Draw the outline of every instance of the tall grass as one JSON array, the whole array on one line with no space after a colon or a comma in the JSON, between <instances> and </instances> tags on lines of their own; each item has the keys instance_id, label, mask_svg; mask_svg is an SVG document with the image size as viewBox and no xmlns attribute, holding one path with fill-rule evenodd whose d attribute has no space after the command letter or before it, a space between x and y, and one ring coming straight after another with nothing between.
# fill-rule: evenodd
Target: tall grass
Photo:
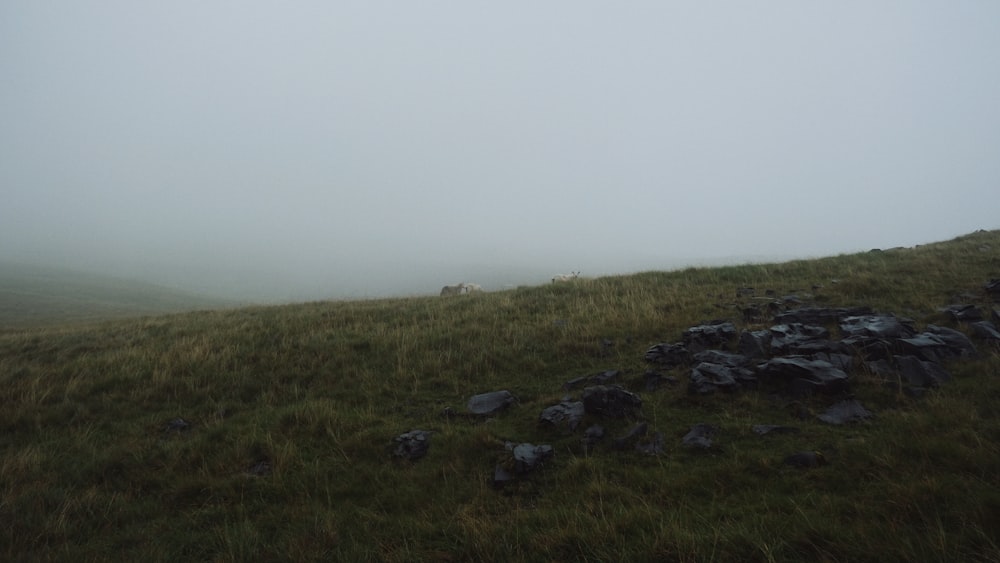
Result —
<instances>
[{"instance_id":1,"label":"tall grass","mask_svg":"<svg viewBox=\"0 0 1000 563\"><path fill-rule=\"evenodd\" d=\"M809 416L825 406L824 399L793 400L756 392L702 397L687 394L685 370L674 370L679 384L643 390L644 351L657 342L676 341L687 326L719 317L749 329L769 326L765 320L743 321L742 309L755 300L736 295L743 286L830 307L863 305L911 317L918 325L951 323L939 308L957 300L994 308L981 286L1000 274L1000 232L993 231L920 247L793 262L653 272L467 296L317 303L203 312L92 324L6 331L0 337L0 557L10 560L412 560L941 561L1000 561L1000 362L995 347L981 342L982 359L949 365L954 382L918 400L886 388L861 371L852 375L852 392L878 415L868 423L832 428ZM539 412L562 398L564 381L610 369L622 370L621 382L643 395L642 419L665 436L665 452L658 456L581 446L580 433L538 425ZM557 455L535 472L499 490L490 483L494 466L507 458L506 441L553 444ZM469 395L506 388L519 399L508 411L489 419L441 416L447 406L460 413ZM413 463L392 457L392 437L416 428L433 431L428 456ZM710 451L689 451L679 441L690 425L703 421L720 428ZM789 452L821 449L831 463L815 470L797 470L780 463ZM749 429L760 422L800 427L799 434L759 437ZM589 419L603 423L613 437L625 433L637 421Z\"/></svg>"}]
</instances>

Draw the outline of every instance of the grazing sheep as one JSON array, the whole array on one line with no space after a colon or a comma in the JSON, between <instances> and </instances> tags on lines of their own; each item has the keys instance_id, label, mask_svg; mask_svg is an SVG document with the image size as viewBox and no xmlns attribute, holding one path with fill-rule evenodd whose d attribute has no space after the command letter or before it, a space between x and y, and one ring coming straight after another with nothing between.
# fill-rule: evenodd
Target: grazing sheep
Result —
<instances>
[{"instance_id":1,"label":"grazing sheep","mask_svg":"<svg viewBox=\"0 0 1000 563\"><path fill-rule=\"evenodd\" d=\"M474 283L464 283L464 292L469 294L484 291L481 285Z\"/></svg>"},{"instance_id":2,"label":"grazing sheep","mask_svg":"<svg viewBox=\"0 0 1000 563\"><path fill-rule=\"evenodd\" d=\"M460 283L456 285L447 285L443 287L440 293L441 296L458 295L462 294L465 290L465 283Z\"/></svg>"},{"instance_id":3,"label":"grazing sheep","mask_svg":"<svg viewBox=\"0 0 1000 563\"><path fill-rule=\"evenodd\" d=\"M579 271L568 274L559 274L553 277L552 280L553 283L566 282L572 281L578 278L580 273Z\"/></svg>"}]
</instances>

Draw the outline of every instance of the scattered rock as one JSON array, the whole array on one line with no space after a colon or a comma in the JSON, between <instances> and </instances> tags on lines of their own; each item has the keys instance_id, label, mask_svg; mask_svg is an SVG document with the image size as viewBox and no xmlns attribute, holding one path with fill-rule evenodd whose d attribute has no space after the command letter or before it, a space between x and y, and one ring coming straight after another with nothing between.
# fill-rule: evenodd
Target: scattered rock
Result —
<instances>
[{"instance_id":1,"label":"scattered rock","mask_svg":"<svg viewBox=\"0 0 1000 563\"><path fill-rule=\"evenodd\" d=\"M643 378L645 391L654 391L660 388L665 383L671 385L675 385L677 381L676 377L670 376L665 376L655 371L650 370L645 372Z\"/></svg>"},{"instance_id":2,"label":"scattered rock","mask_svg":"<svg viewBox=\"0 0 1000 563\"><path fill-rule=\"evenodd\" d=\"M576 429L585 414L584 403L564 400L558 404L548 407L542 411L540 418L540 422L556 425L565 422L571 431Z\"/></svg>"},{"instance_id":3,"label":"scattered rock","mask_svg":"<svg viewBox=\"0 0 1000 563\"><path fill-rule=\"evenodd\" d=\"M740 387L740 381L753 382L757 380L749 369L705 362L701 362L692 370L690 376L690 392L698 394L711 394L718 390L725 391L732 391Z\"/></svg>"},{"instance_id":4,"label":"scattered rock","mask_svg":"<svg viewBox=\"0 0 1000 563\"><path fill-rule=\"evenodd\" d=\"M394 456L408 459L412 461L424 457L429 449L431 432L422 430L412 430L396 437L392 440L397 444L393 452Z\"/></svg>"},{"instance_id":5,"label":"scattered rock","mask_svg":"<svg viewBox=\"0 0 1000 563\"><path fill-rule=\"evenodd\" d=\"M805 451L792 454L785 458L783 463L789 465L800 468L814 468L827 464L826 460L822 453L817 451Z\"/></svg>"},{"instance_id":6,"label":"scattered rock","mask_svg":"<svg viewBox=\"0 0 1000 563\"><path fill-rule=\"evenodd\" d=\"M600 425L592 425L585 430L582 440L584 447L589 449L591 447L595 445L602 440L605 434L605 428Z\"/></svg>"},{"instance_id":7,"label":"scattered rock","mask_svg":"<svg viewBox=\"0 0 1000 563\"><path fill-rule=\"evenodd\" d=\"M915 333L912 324L912 320L897 317L891 314L877 314L871 315L850 316L843 318L839 324L842 333L849 336L863 336L883 339L892 338L905 338L912 337Z\"/></svg>"},{"instance_id":8,"label":"scattered rock","mask_svg":"<svg viewBox=\"0 0 1000 563\"><path fill-rule=\"evenodd\" d=\"M954 321L958 322L974 322L983 320L982 312L974 305L964 304L954 304L943 309L943 311L949 314Z\"/></svg>"},{"instance_id":9,"label":"scattered rock","mask_svg":"<svg viewBox=\"0 0 1000 563\"><path fill-rule=\"evenodd\" d=\"M498 413L514 403L515 399L508 390L504 390L475 395L469 399L467 406L468 411L475 415L486 416Z\"/></svg>"},{"instance_id":10,"label":"scattered rock","mask_svg":"<svg viewBox=\"0 0 1000 563\"><path fill-rule=\"evenodd\" d=\"M185 432L189 430L191 426L189 422L179 417L169 421L166 425L165 432Z\"/></svg>"},{"instance_id":11,"label":"scattered rock","mask_svg":"<svg viewBox=\"0 0 1000 563\"><path fill-rule=\"evenodd\" d=\"M969 324L975 337L985 340L1000 341L1000 332L992 322L988 321L980 321Z\"/></svg>"},{"instance_id":12,"label":"scattered rock","mask_svg":"<svg viewBox=\"0 0 1000 563\"><path fill-rule=\"evenodd\" d=\"M739 353L745 357L752 359L764 359L770 357L770 348L772 337L770 330L759 330L757 331L743 331L740 336L738 346Z\"/></svg>"},{"instance_id":13,"label":"scattered rock","mask_svg":"<svg viewBox=\"0 0 1000 563\"><path fill-rule=\"evenodd\" d=\"M939 364L928 361L923 361L913 356L896 356L895 360L902 380L912 387L923 388L931 388L938 387L942 384L950 380L950 376Z\"/></svg>"},{"instance_id":14,"label":"scattered rock","mask_svg":"<svg viewBox=\"0 0 1000 563\"><path fill-rule=\"evenodd\" d=\"M758 377L763 384L772 384L776 382L795 395L809 394L816 392L831 394L845 392L848 387L848 376L844 371L833 366L830 362L821 360L812 360L798 356L773 358L765 363L758 366Z\"/></svg>"},{"instance_id":15,"label":"scattered rock","mask_svg":"<svg viewBox=\"0 0 1000 563\"><path fill-rule=\"evenodd\" d=\"M682 442L685 446L706 449L711 448L712 444L712 438L718 430L714 427L705 423L700 423L690 427L689 432L682 438Z\"/></svg>"},{"instance_id":16,"label":"scattered rock","mask_svg":"<svg viewBox=\"0 0 1000 563\"><path fill-rule=\"evenodd\" d=\"M636 450L647 455L651 455L653 456L660 455L664 450L664 439L662 433L656 431L652 436L650 440L646 441L640 440L636 445Z\"/></svg>"},{"instance_id":17,"label":"scattered rock","mask_svg":"<svg viewBox=\"0 0 1000 563\"><path fill-rule=\"evenodd\" d=\"M835 404L822 414L817 416L820 420L829 424L838 425L863 420L871 417L874 415L862 406L857 400L852 399L848 399Z\"/></svg>"},{"instance_id":18,"label":"scattered rock","mask_svg":"<svg viewBox=\"0 0 1000 563\"><path fill-rule=\"evenodd\" d=\"M870 315L873 311L868 307L855 307L851 308L801 308L789 311L779 314L774 317L774 322L783 324L796 323L811 325L825 325L837 322L848 316L857 316Z\"/></svg>"},{"instance_id":19,"label":"scattered rock","mask_svg":"<svg viewBox=\"0 0 1000 563\"><path fill-rule=\"evenodd\" d=\"M690 356L686 347L682 344L661 343L653 346L648 349L645 355L646 361L660 364L666 367L673 367L686 364L690 361Z\"/></svg>"},{"instance_id":20,"label":"scattered rock","mask_svg":"<svg viewBox=\"0 0 1000 563\"><path fill-rule=\"evenodd\" d=\"M974 345L968 337L963 333L957 330L946 327L934 325L928 325L925 330L930 333L936 335L948 345L950 349L950 357L974 358L979 355Z\"/></svg>"},{"instance_id":21,"label":"scattered rock","mask_svg":"<svg viewBox=\"0 0 1000 563\"><path fill-rule=\"evenodd\" d=\"M620 370L608 370L590 377L590 380L598 384L603 385L608 383L613 380L617 379L620 374Z\"/></svg>"},{"instance_id":22,"label":"scattered rock","mask_svg":"<svg viewBox=\"0 0 1000 563\"><path fill-rule=\"evenodd\" d=\"M562 388L565 390L571 390L585 383L589 380L589 376L583 376L571 380L565 383Z\"/></svg>"},{"instance_id":23,"label":"scattered rock","mask_svg":"<svg viewBox=\"0 0 1000 563\"><path fill-rule=\"evenodd\" d=\"M637 395L628 391L617 385L608 386L592 386L584 389L582 399L586 413L615 418L621 418L629 416L634 416L641 407L642 403L641 398Z\"/></svg>"},{"instance_id":24,"label":"scattered rock","mask_svg":"<svg viewBox=\"0 0 1000 563\"><path fill-rule=\"evenodd\" d=\"M688 350L695 352L707 349L713 347L723 345L735 339L737 335L735 325L728 321L720 320L716 320L705 324L689 328L683 333L683 340Z\"/></svg>"},{"instance_id":25,"label":"scattered rock","mask_svg":"<svg viewBox=\"0 0 1000 563\"><path fill-rule=\"evenodd\" d=\"M772 326L769 330L771 334L770 346L772 353L777 355L811 353L819 351L827 351L835 347L828 340L830 335L829 331L821 326L792 323ZM815 346L815 342L820 342L820 346Z\"/></svg>"},{"instance_id":26,"label":"scattered rock","mask_svg":"<svg viewBox=\"0 0 1000 563\"><path fill-rule=\"evenodd\" d=\"M507 448L512 451L514 462L514 470L515 474L524 474L534 469L545 460L553 456L554 451L551 445L542 445L536 446L530 443L523 443L515 445L511 443L507 443Z\"/></svg>"}]
</instances>

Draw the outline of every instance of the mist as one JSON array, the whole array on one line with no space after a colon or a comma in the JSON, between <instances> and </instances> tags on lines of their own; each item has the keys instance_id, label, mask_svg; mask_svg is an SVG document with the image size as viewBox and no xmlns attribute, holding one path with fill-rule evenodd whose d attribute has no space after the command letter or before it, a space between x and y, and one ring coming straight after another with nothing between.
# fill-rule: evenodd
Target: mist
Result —
<instances>
[{"instance_id":1,"label":"mist","mask_svg":"<svg viewBox=\"0 0 1000 563\"><path fill-rule=\"evenodd\" d=\"M55 265L132 277L223 296L272 301L434 294L445 284L468 280L495 289L544 282L560 272L599 275L707 264L804 258L925 243L1000 226L1000 33L1000 3L983 1L806 3L788 0L769 2L447 2L169 2L4 2L0 16L0 260Z\"/></svg>"}]
</instances>

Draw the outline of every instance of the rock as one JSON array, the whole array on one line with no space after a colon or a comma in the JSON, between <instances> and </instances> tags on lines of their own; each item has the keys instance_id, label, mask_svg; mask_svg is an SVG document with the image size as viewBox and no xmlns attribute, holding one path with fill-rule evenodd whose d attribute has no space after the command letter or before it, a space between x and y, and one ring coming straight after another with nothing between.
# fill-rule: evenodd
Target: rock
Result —
<instances>
[{"instance_id":1,"label":"rock","mask_svg":"<svg viewBox=\"0 0 1000 563\"><path fill-rule=\"evenodd\" d=\"M843 318L839 324L841 332L848 336L862 336L882 339L893 338L906 338L911 337L917 332L913 329L911 320L897 317L891 314L878 314L874 315L851 316Z\"/></svg>"},{"instance_id":2,"label":"rock","mask_svg":"<svg viewBox=\"0 0 1000 563\"><path fill-rule=\"evenodd\" d=\"M996 325L1000 326L1000 310L993 308L991 314L991 319L994 325Z\"/></svg>"},{"instance_id":3,"label":"rock","mask_svg":"<svg viewBox=\"0 0 1000 563\"><path fill-rule=\"evenodd\" d=\"M246 473L252 476L265 476L271 473L273 469L271 462L267 458L258 460L247 469Z\"/></svg>"},{"instance_id":4,"label":"rock","mask_svg":"<svg viewBox=\"0 0 1000 563\"><path fill-rule=\"evenodd\" d=\"M606 384L613 380L618 378L620 371L618 370L608 370L590 377L590 380L601 385Z\"/></svg>"},{"instance_id":5,"label":"rock","mask_svg":"<svg viewBox=\"0 0 1000 563\"><path fill-rule=\"evenodd\" d=\"M410 460L416 460L425 456L429 448L431 432L422 430L412 430L396 437L392 440L397 444L393 452L394 456L406 458Z\"/></svg>"},{"instance_id":6,"label":"rock","mask_svg":"<svg viewBox=\"0 0 1000 563\"><path fill-rule=\"evenodd\" d=\"M1000 279L992 279L984 285L984 290L989 294L995 299L1000 299Z\"/></svg>"},{"instance_id":7,"label":"rock","mask_svg":"<svg viewBox=\"0 0 1000 563\"><path fill-rule=\"evenodd\" d=\"M992 322L988 321L981 321L972 323L969 325L976 337L985 340L1000 341L1000 332Z\"/></svg>"},{"instance_id":8,"label":"rock","mask_svg":"<svg viewBox=\"0 0 1000 563\"><path fill-rule=\"evenodd\" d=\"M705 362L701 362L692 370L690 376L690 392L700 394L710 394L718 390L727 391L732 391L736 389L743 383L750 385L756 382L756 378L749 369Z\"/></svg>"},{"instance_id":9,"label":"rock","mask_svg":"<svg viewBox=\"0 0 1000 563\"><path fill-rule=\"evenodd\" d=\"M641 440L636 444L635 449L641 453L654 456L661 454L664 450L664 439L662 433L656 431L652 436L650 440L646 441Z\"/></svg>"},{"instance_id":10,"label":"rock","mask_svg":"<svg viewBox=\"0 0 1000 563\"><path fill-rule=\"evenodd\" d=\"M947 358L952 355L952 351L948 344L936 335L924 332L916 335L910 338L903 338L898 340L901 351L906 354L916 356L926 361L939 362Z\"/></svg>"},{"instance_id":11,"label":"rock","mask_svg":"<svg viewBox=\"0 0 1000 563\"><path fill-rule=\"evenodd\" d=\"M692 327L686 330L683 335L683 340L688 350L695 352L714 347L721 346L735 339L737 335L736 327L731 322L720 320L716 320L705 324Z\"/></svg>"},{"instance_id":12,"label":"rock","mask_svg":"<svg viewBox=\"0 0 1000 563\"><path fill-rule=\"evenodd\" d=\"M853 367L854 359L852 355L845 353L821 352L810 355L808 359L815 360L819 360L828 362L835 367L845 372L850 372Z\"/></svg>"},{"instance_id":13,"label":"rock","mask_svg":"<svg viewBox=\"0 0 1000 563\"><path fill-rule=\"evenodd\" d=\"M978 353L974 345L968 337L963 333L957 330L946 327L934 325L927 325L925 331L937 336L942 340L950 347L952 357L973 358L977 357Z\"/></svg>"},{"instance_id":14,"label":"rock","mask_svg":"<svg viewBox=\"0 0 1000 563\"><path fill-rule=\"evenodd\" d=\"M718 430L714 427L705 423L700 423L690 427L689 432L682 438L682 442L685 446L706 449L711 448L712 444L712 438Z\"/></svg>"},{"instance_id":15,"label":"rock","mask_svg":"<svg viewBox=\"0 0 1000 563\"><path fill-rule=\"evenodd\" d=\"M982 312L974 305L964 304L955 304L944 308L943 311L947 313L957 322L974 322L983 320Z\"/></svg>"},{"instance_id":16,"label":"rock","mask_svg":"<svg viewBox=\"0 0 1000 563\"><path fill-rule=\"evenodd\" d=\"M848 399L835 404L822 414L817 416L820 420L829 424L838 425L863 420L871 417L874 415L862 406L857 400L852 399Z\"/></svg>"},{"instance_id":17,"label":"rock","mask_svg":"<svg viewBox=\"0 0 1000 563\"><path fill-rule=\"evenodd\" d=\"M752 287L740 287L742 288L737 288L736 293L736 298L749 297L753 297L755 293L755 289Z\"/></svg>"},{"instance_id":18,"label":"rock","mask_svg":"<svg viewBox=\"0 0 1000 563\"><path fill-rule=\"evenodd\" d=\"M590 378L587 376L583 376L571 380L565 383L562 387L565 390L571 390L587 382Z\"/></svg>"},{"instance_id":19,"label":"rock","mask_svg":"<svg viewBox=\"0 0 1000 563\"><path fill-rule=\"evenodd\" d=\"M665 376L655 371L650 370L645 372L643 376L644 388L647 391L654 391L660 388L665 383L671 385L675 385L677 381L676 377L670 376Z\"/></svg>"},{"instance_id":20,"label":"rock","mask_svg":"<svg viewBox=\"0 0 1000 563\"><path fill-rule=\"evenodd\" d=\"M673 367L685 364L690 361L690 355L685 345L679 344L661 343L653 346L648 349L645 355L646 361L660 364L666 367Z\"/></svg>"},{"instance_id":21,"label":"rock","mask_svg":"<svg viewBox=\"0 0 1000 563\"><path fill-rule=\"evenodd\" d=\"M693 356L694 361L723 365L733 367L747 366L751 361L744 355L715 350L706 350L698 353Z\"/></svg>"},{"instance_id":22,"label":"rock","mask_svg":"<svg viewBox=\"0 0 1000 563\"><path fill-rule=\"evenodd\" d=\"M493 476L493 484L494 488L501 488L508 483L516 479L514 475L501 465L499 463L495 468Z\"/></svg>"},{"instance_id":23,"label":"rock","mask_svg":"<svg viewBox=\"0 0 1000 563\"><path fill-rule=\"evenodd\" d=\"M770 346L772 353L779 355L797 353L800 348L812 342L819 341L827 343L830 335L829 331L824 327L812 325L806 325L799 323L791 323L772 326L769 330L771 334ZM811 353L828 349L829 345L825 345L819 349L808 351Z\"/></svg>"},{"instance_id":24,"label":"rock","mask_svg":"<svg viewBox=\"0 0 1000 563\"><path fill-rule=\"evenodd\" d=\"M592 386L584 389L582 398L586 413L617 418L621 418L629 416L634 416L641 407L642 403L641 398L637 395L628 391L617 385L609 386Z\"/></svg>"},{"instance_id":25,"label":"rock","mask_svg":"<svg viewBox=\"0 0 1000 563\"><path fill-rule=\"evenodd\" d=\"M761 330L757 331L743 331L740 336L738 346L739 353L745 357L753 359L764 359L770 357L770 347L772 336L770 330Z\"/></svg>"},{"instance_id":26,"label":"rock","mask_svg":"<svg viewBox=\"0 0 1000 563\"><path fill-rule=\"evenodd\" d=\"M584 403L564 400L558 404L546 408L542 412L539 418L540 422L556 425L565 422L571 431L576 429L585 414Z\"/></svg>"},{"instance_id":27,"label":"rock","mask_svg":"<svg viewBox=\"0 0 1000 563\"><path fill-rule=\"evenodd\" d=\"M789 311L779 314L774 317L774 322L783 324L796 323L811 325L824 325L838 322L842 319L849 316L860 316L872 314L872 310L868 307L854 307L852 308L801 308Z\"/></svg>"},{"instance_id":28,"label":"rock","mask_svg":"<svg viewBox=\"0 0 1000 563\"><path fill-rule=\"evenodd\" d=\"M755 425L751 428L754 433L762 436L769 434L783 434L796 433L800 432L799 428L779 425Z\"/></svg>"},{"instance_id":29,"label":"rock","mask_svg":"<svg viewBox=\"0 0 1000 563\"><path fill-rule=\"evenodd\" d=\"M842 339L840 343L852 349L863 357L868 361L875 361L888 359L892 358L893 346L889 340L861 335L856 335Z\"/></svg>"},{"instance_id":30,"label":"rock","mask_svg":"<svg viewBox=\"0 0 1000 563\"><path fill-rule=\"evenodd\" d=\"M514 461L514 470L515 474L524 474L534 469L544 461L554 455L554 451L551 445L542 445L536 446L529 443L523 443L515 445L508 443L507 446L512 452Z\"/></svg>"},{"instance_id":31,"label":"rock","mask_svg":"<svg viewBox=\"0 0 1000 563\"><path fill-rule=\"evenodd\" d=\"M614 439L612 442L612 449L621 450L629 449L632 445L636 444L639 439L647 433L648 429L648 424L643 422L634 426L629 432L622 436Z\"/></svg>"},{"instance_id":32,"label":"rock","mask_svg":"<svg viewBox=\"0 0 1000 563\"><path fill-rule=\"evenodd\" d=\"M498 413L514 403L515 399L508 390L504 390L475 395L469 399L467 406L468 411L475 415L487 416Z\"/></svg>"},{"instance_id":33,"label":"rock","mask_svg":"<svg viewBox=\"0 0 1000 563\"><path fill-rule=\"evenodd\" d=\"M938 387L942 384L950 380L950 376L939 364L928 361L924 361L912 356L896 356L895 360L902 378L905 381L912 387L925 388L931 388Z\"/></svg>"},{"instance_id":34,"label":"rock","mask_svg":"<svg viewBox=\"0 0 1000 563\"><path fill-rule=\"evenodd\" d=\"M768 384L776 382L784 386L786 390L798 395L816 392L829 394L845 392L848 387L848 376L844 371L835 367L829 362L821 360L811 360L803 357L791 356L789 357L775 358L758 366L758 377L762 383Z\"/></svg>"},{"instance_id":35,"label":"rock","mask_svg":"<svg viewBox=\"0 0 1000 563\"><path fill-rule=\"evenodd\" d=\"M784 459L784 464L800 468L814 468L827 464L826 460L822 453L817 451L806 451L794 453L788 456Z\"/></svg>"},{"instance_id":36,"label":"rock","mask_svg":"<svg viewBox=\"0 0 1000 563\"><path fill-rule=\"evenodd\" d=\"M191 426L189 422L179 417L169 421L166 425L165 432L185 432L189 430Z\"/></svg>"},{"instance_id":37,"label":"rock","mask_svg":"<svg viewBox=\"0 0 1000 563\"><path fill-rule=\"evenodd\" d=\"M585 430L582 440L584 447L588 449L603 439L605 432L605 428L600 425L592 425Z\"/></svg>"}]
</instances>

